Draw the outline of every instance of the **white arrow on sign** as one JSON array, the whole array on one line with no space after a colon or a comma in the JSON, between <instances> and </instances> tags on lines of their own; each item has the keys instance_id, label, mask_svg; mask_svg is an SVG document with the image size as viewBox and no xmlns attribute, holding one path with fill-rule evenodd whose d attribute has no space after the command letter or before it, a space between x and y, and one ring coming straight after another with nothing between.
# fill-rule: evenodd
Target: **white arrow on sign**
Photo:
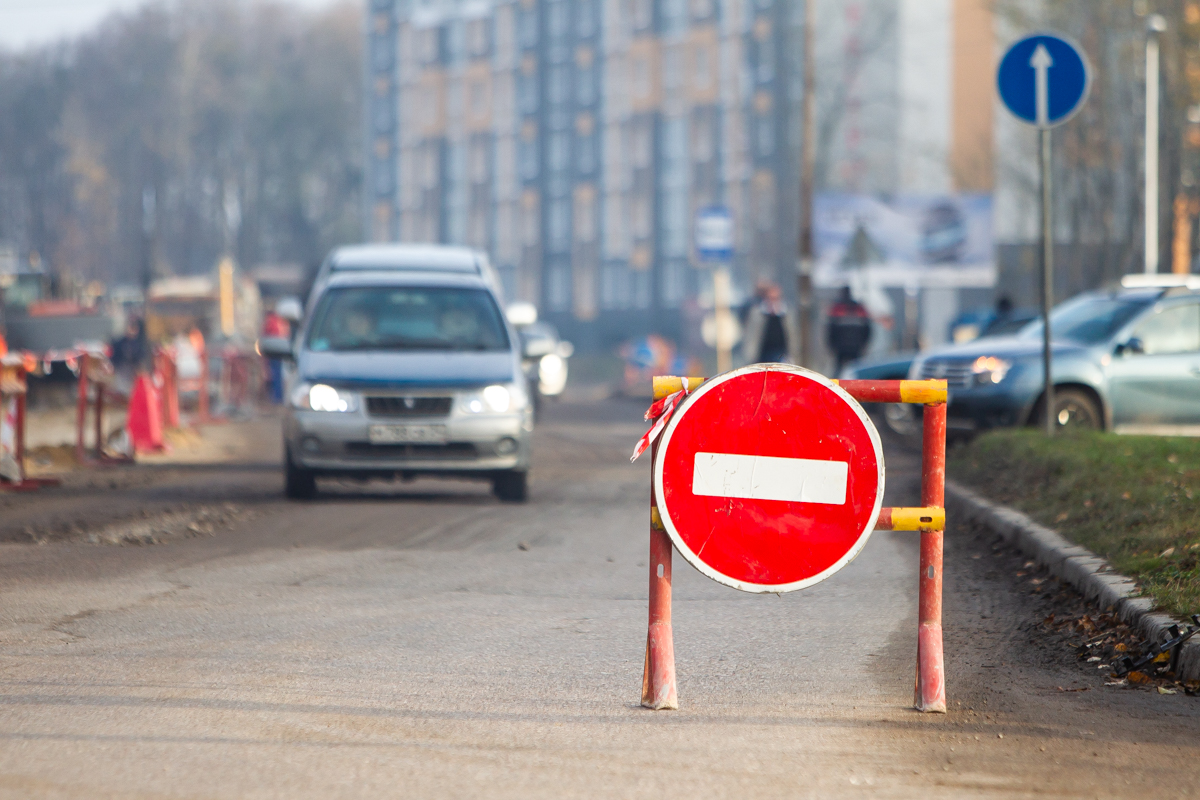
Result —
<instances>
[{"instance_id":1,"label":"white arrow on sign","mask_svg":"<svg viewBox=\"0 0 1200 800\"><path fill-rule=\"evenodd\" d=\"M1049 106L1048 71L1054 62L1048 51L1043 44L1039 44L1032 55L1030 65L1035 71L1036 122L1038 126L1046 128L1049 124Z\"/></svg>"},{"instance_id":2,"label":"white arrow on sign","mask_svg":"<svg viewBox=\"0 0 1200 800\"><path fill-rule=\"evenodd\" d=\"M849 464L845 462L730 454L697 452L694 457L692 491L694 495L839 505L846 503Z\"/></svg>"}]
</instances>

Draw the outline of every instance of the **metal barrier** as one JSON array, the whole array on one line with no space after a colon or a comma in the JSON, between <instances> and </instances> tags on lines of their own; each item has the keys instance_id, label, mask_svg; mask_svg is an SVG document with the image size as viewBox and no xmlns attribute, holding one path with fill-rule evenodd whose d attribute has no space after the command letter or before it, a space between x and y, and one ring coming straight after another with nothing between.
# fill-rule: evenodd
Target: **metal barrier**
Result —
<instances>
[{"instance_id":1,"label":"metal barrier","mask_svg":"<svg viewBox=\"0 0 1200 800\"><path fill-rule=\"evenodd\" d=\"M853 381L833 381L858 402L922 404L925 408L922 447L921 508L882 508L874 529L920 532L919 617L914 705L920 712L946 712L942 626L942 589L947 385L945 380L901 381ZM642 705L656 709L678 708L671 617L672 542L662 523L652 480L651 495L650 558L648 630L642 690ZM657 376L653 380L655 402L686 388L690 393L706 380L698 377ZM656 459L659 443L656 439L651 446Z\"/></svg>"},{"instance_id":2,"label":"metal barrier","mask_svg":"<svg viewBox=\"0 0 1200 800\"><path fill-rule=\"evenodd\" d=\"M29 478L25 471L25 436L27 377L37 366L36 358L30 354L11 353L0 358L0 488L16 491L28 491L61 483L57 478Z\"/></svg>"}]
</instances>

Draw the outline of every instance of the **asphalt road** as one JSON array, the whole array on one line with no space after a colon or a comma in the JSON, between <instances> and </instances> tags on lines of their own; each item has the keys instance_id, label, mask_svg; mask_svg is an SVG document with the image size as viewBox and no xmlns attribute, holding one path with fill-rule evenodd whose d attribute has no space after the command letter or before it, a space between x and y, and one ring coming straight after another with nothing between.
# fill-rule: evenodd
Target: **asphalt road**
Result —
<instances>
[{"instance_id":1,"label":"asphalt road","mask_svg":"<svg viewBox=\"0 0 1200 800\"><path fill-rule=\"evenodd\" d=\"M655 713L638 706L646 625L648 458L630 466L627 456L642 430L640 402L612 401L552 406L537 432L532 501L524 506L500 505L478 484L427 481L394 486L329 486L319 501L296 504L281 500L277 437L268 422L243 428L257 458L237 465L122 470L0 503L0 531L44 542L0 544L0 798L679 797L1196 797L1200 765L1200 699L1106 688L1099 673L1038 624L1049 608L1047 594L1016 576L1022 561L977 532L951 526L947 544L946 613L948 715L921 715L911 710L916 624L916 549L913 534L877 533L857 561L818 587L782 597L744 595L706 580L676 556L674 621L681 710ZM164 527L148 547L87 544L90 526L131 526L212 506L228 510L214 530ZM899 451L888 455L888 504L916 504L915 459Z\"/></svg>"}]
</instances>

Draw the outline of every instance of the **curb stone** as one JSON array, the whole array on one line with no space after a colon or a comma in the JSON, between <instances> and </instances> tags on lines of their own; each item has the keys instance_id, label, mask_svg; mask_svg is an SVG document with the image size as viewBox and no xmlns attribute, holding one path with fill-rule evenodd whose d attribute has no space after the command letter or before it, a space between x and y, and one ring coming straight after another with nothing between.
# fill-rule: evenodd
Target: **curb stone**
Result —
<instances>
[{"instance_id":1,"label":"curb stone","mask_svg":"<svg viewBox=\"0 0 1200 800\"><path fill-rule=\"evenodd\" d=\"M1044 527L1019 511L988 501L975 492L948 479L945 484L947 508L962 518L984 525L999 535L1009 544L1017 547L1056 577L1074 587L1088 600L1104 610L1110 610L1148 641L1159 642L1167 637L1167 628L1179 622L1170 616L1153 612L1154 598L1139 595L1135 581L1114 571L1106 561L1085 548L1071 543L1054 530ZM1200 680L1200 636L1186 642L1180 652L1177 676L1178 680Z\"/></svg>"}]
</instances>

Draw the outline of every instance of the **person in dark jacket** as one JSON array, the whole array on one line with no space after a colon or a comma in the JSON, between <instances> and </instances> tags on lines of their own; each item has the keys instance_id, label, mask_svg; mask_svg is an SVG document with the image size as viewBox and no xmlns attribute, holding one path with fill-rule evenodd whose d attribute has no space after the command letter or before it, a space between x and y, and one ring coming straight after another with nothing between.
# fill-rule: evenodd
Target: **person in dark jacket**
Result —
<instances>
[{"instance_id":1,"label":"person in dark jacket","mask_svg":"<svg viewBox=\"0 0 1200 800\"><path fill-rule=\"evenodd\" d=\"M867 309L852 296L849 287L844 287L841 291L839 298L829 311L827 329L827 344L834 353L836 360L835 374L839 374L846 364L861 357L871 338L872 330L872 322Z\"/></svg>"},{"instance_id":2,"label":"person in dark jacket","mask_svg":"<svg viewBox=\"0 0 1200 800\"><path fill-rule=\"evenodd\" d=\"M744 323L743 358L746 363L795 363L795 352L798 341L799 323L795 313L784 301L780 286L768 281L759 282L756 292L756 300L747 310Z\"/></svg>"}]
</instances>

